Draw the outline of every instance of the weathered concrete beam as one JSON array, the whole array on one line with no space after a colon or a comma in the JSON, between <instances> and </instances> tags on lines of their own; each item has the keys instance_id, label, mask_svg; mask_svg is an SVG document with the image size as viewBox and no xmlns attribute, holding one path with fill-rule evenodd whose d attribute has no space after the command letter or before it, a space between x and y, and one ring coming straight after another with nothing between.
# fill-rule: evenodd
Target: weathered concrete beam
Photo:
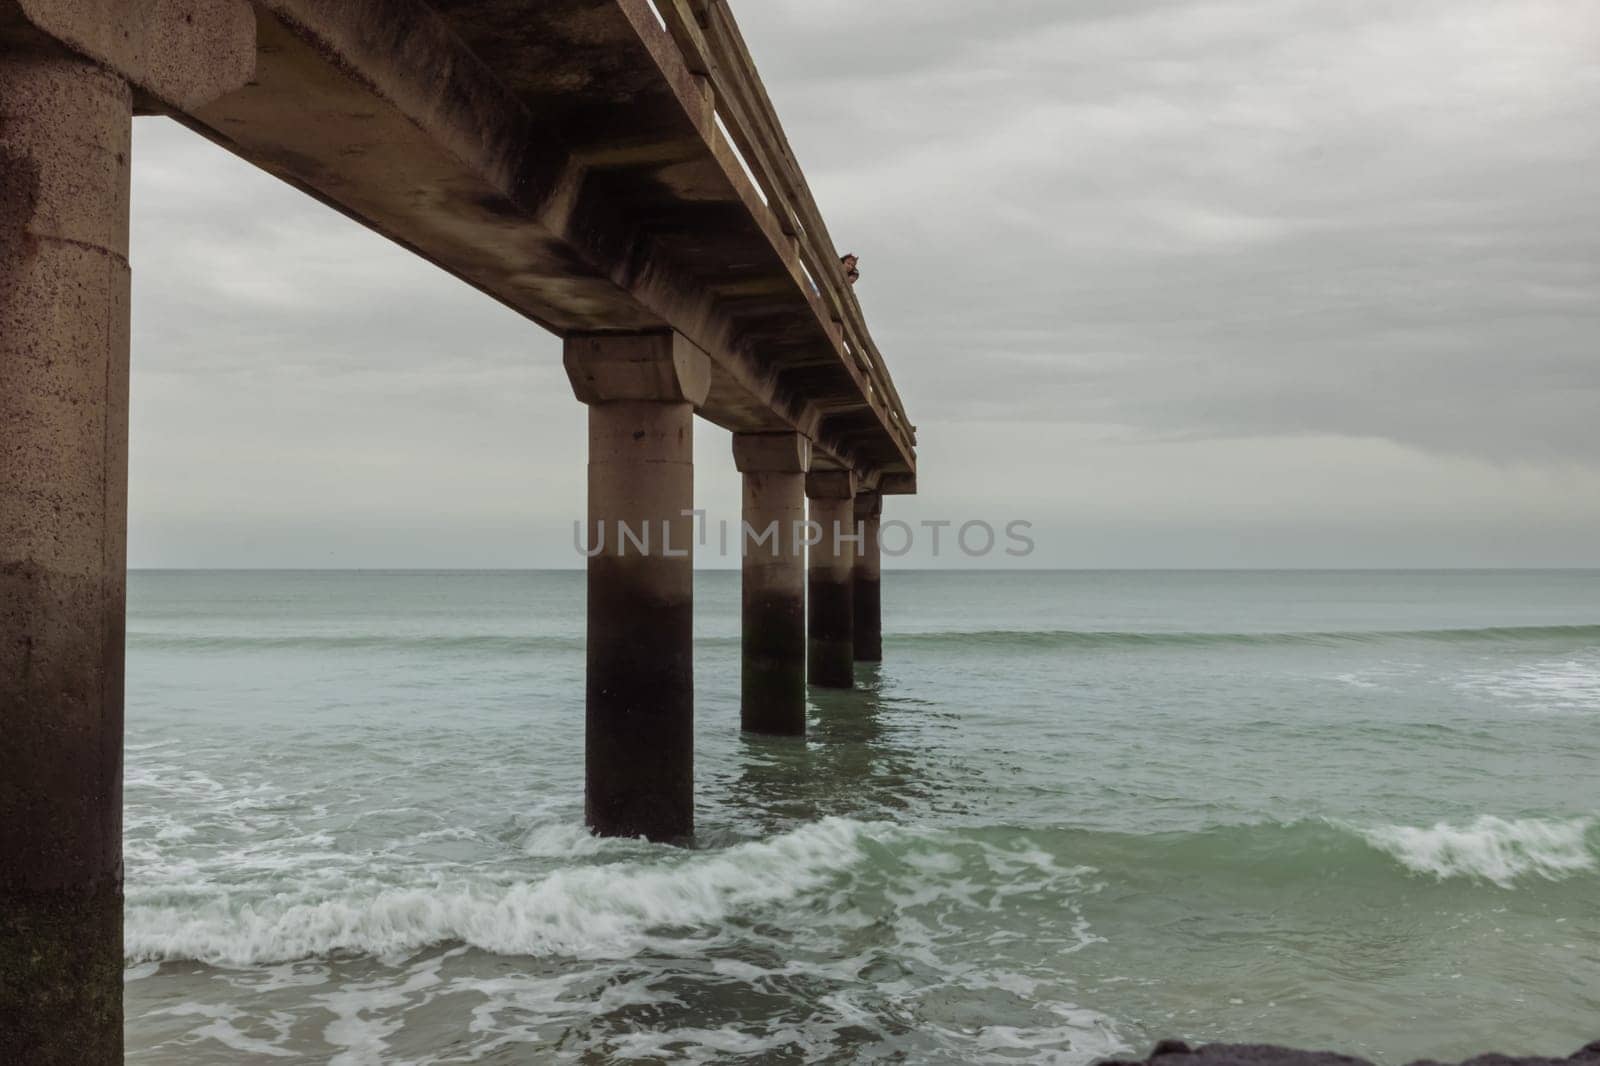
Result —
<instances>
[{"instance_id":1,"label":"weathered concrete beam","mask_svg":"<svg viewBox=\"0 0 1600 1066\"><path fill-rule=\"evenodd\" d=\"M589 405L588 519L589 534L586 689L586 815L589 826L601 835L677 840L693 833L693 489L693 421L695 405L704 401L709 374L708 359L678 334L575 336L566 341L564 362L577 398Z\"/></svg>"},{"instance_id":2,"label":"weathered concrete beam","mask_svg":"<svg viewBox=\"0 0 1600 1066\"><path fill-rule=\"evenodd\" d=\"M805 550L797 531L806 518L805 476L810 464L810 442L796 433L735 435L732 442L736 465L743 476L741 727L759 734L803 736L806 730L806 593Z\"/></svg>"},{"instance_id":3,"label":"weathered concrete beam","mask_svg":"<svg viewBox=\"0 0 1600 1066\"><path fill-rule=\"evenodd\" d=\"M247 0L0 0L0 27L9 26L15 35L22 24L107 69L161 104L182 110L197 108L245 85L254 74L256 58L255 14Z\"/></svg>"},{"instance_id":4,"label":"weathered concrete beam","mask_svg":"<svg viewBox=\"0 0 1600 1066\"><path fill-rule=\"evenodd\" d=\"M227 148L424 257L560 335L673 329L691 340L711 360L711 384L700 415L735 432L804 432L824 455L844 466L909 470L915 463L884 425L835 434L818 417L829 402L860 402L867 384L841 354L842 334L794 261L793 243L758 202L716 126L708 91L640 0L254 0L258 21L257 74L246 88L174 116ZM794 389L783 374L788 365L808 360L832 370L812 388Z\"/></svg>"},{"instance_id":5,"label":"weathered concrete beam","mask_svg":"<svg viewBox=\"0 0 1600 1066\"><path fill-rule=\"evenodd\" d=\"M880 480L880 491L885 495L915 495L917 491L917 478L915 472L909 473L885 473Z\"/></svg>"},{"instance_id":6,"label":"weathered concrete beam","mask_svg":"<svg viewBox=\"0 0 1600 1066\"><path fill-rule=\"evenodd\" d=\"M52 48L44 54L11 48L0 52L0 738L0 1063L108 1064L122 1061L122 730L128 415L129 301L128 239L132 96L127 81L90 61Z\"/></svg>"},{"instance_id":7,"label":"weathered concrete beam","mask_svg":"<svg viewBox=\"0 0 1600 1066\"><path fill-rule=\"evenodd\" d=\"M854 499L856 484L853 472L840 470L815 470L807 476L806 493L810 501L810 520L821 528L821 541L810 549L808 571L808 676L810 683L819 687L848 689L854 686L853 599L855 545Z\"/></svg>"},{"instance_id":8,"label":"weathered concrete beam","mask_svg":"<svg viewBox=\"0 0 1600 1066\"><path fill-rule=\"evenodd\" d=\"M680 334L672 333L573 335L564 344L564 365L577 398L585 404L594 405L627 401L700 404L706 399L710 382L710 365L707 356Z\"/></svg>"}]
</instances>

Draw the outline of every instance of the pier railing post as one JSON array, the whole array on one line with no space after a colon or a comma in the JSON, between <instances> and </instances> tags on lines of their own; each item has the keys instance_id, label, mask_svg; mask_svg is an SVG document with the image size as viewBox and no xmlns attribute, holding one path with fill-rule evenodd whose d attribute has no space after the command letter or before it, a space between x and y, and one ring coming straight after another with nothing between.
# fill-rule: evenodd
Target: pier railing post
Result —
<instances>
[{"instance_id":1,"label":"pier railing post","mask_svg":"<svg viewBox=\"0 0 1600 1066\"><path fill-rule=\"evenodd\" d=\"M810 442L798 433L734 434L733 449L737 468L743 474L742 586L741 728L759 734L803 736L806 730L806 595L805 548L801 534L806 515L805 474L809 467Z\"/></svg>"},{"instance_id":2,"label":"pier railing post","mask_svg":"<svg viewBox=\"0 0 1600 1066\"><path fill-rule=\"evenodd\" d=\"M674 841L693 832L693 673L692 669L693 503L693 416L709 390L709 358L679 334L669 332L639 335L579 335L566 338L564 363L577 397L589 406L587 656L586 703L586 818L598 834Z\"/></svg>"},{"instance_id":3,"label":"pier railing post","mask_svg":"<svg viewBox=\"0 0 1600 1066\"><path fill-rule=\"evenodd\" d=\"M883 499L880 493L872 491L857 494L854 501L854 515L862 534L854 567L853 592L854 627L854 657L857 662L881 662L883 658L881 630L881 555L879 543L879 530Z\"/></svg>"},{"instance_id":4,"label":"pier railing post","mask_svg":"<svg viewBox=\"0 0 1600 1066\"><path fill-rule=\"evenodd\" d=\"M132 97L126 81L85 59L0 50L0 991L0 1061L33 1064L122 1062L122 759L130 280L128 254Z\"/></svg>"},{"instance_id":5,"label":"pier railing post","mask_svg":"<svg viewBox=\"0 0 1600 1066\"><path fill-rule=\"evenodd\" d=\"M820 542L810 548L808 571L808 677L811 684L826 688L852 688L854 683L853 590L856 528L853 505L855 478L849 470L812 471L807 477L806 489L810 504L810 520L820 528Z\"/></svg>"}]
</instances>

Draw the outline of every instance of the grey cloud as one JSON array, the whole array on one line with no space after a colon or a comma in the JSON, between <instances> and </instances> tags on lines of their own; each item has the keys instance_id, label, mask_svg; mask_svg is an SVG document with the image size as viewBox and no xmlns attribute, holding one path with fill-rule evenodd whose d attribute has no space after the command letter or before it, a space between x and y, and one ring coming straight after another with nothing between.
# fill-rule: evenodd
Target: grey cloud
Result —
<instances>
[{"instance_id":1,"label":"grey cloud","mask_svg":"<svg viewBox=\"0 0 1600 1066\"><path fill-rule=\"evenodd\" d=\"M840 249L863 255L860 298L923 439L922 497L894 503L901 518L1009 510L1039 517L1047 565L1425 564L1431 546L1457 538L1440 563L1600 562L1600 363L1600 6L1579 0L732 0ZM562 376L555 339L487 299L173 126L140 123L135 174L135 560L570 566L567 522L582 505L582 416ZM698 475L708 507L737 510L737 485L720 431L703 431Z\"/></svg>"},{"instance_id":2,"label":"grey cloud","mask_svg":"<svg viewBox=\"0 0 1600 1066\"><path fill-rule=\"evenodd\" d=\"M1157 437L1347 434L1505 461L1600 462L1600 421L1591 414L1600 379L1600 200L1591 189L1600 131L1590 118L1600 106L1600 12L1585 4L1470 0L1447 3L876 4L872 5L747 5L740 12L840 241L865 255L863 291L886 349L915 353L906 397L940 418L972 409L1053 420L1098 420Z\"/></svg>"}]
</instances>

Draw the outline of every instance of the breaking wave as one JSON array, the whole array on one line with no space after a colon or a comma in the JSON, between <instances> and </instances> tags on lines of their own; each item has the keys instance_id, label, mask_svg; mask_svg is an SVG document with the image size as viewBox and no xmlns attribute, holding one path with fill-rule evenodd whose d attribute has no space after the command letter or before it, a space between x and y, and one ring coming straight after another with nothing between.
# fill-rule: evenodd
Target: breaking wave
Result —
<instances>
[{"instance_id":1,"label":"breaking wave","mask_svg":"<svg viewBox=\"0 0 1600 1066\"><path fill-rule=\"evenodd\" d=\"M658 930L705 930L743 911L791 902L817 890L865 858L868 843L901 832L889 826L831 819L768 840L737 845L719 852L686 854L681 861L579 866L556 871L537 881L501 885L461 882L412 887L392 887L320 901L285 901L283 896L232 906L224 900L199 906L129 906L125 954L130 961L195 960L224 965L270 964L342 952L392 958L440 943L461 942L496 954L590 958L629 956L644 947Z\"/></svg>"},{"instance_id":2,"label":"breaking wave","mask_svg":"<svg viewBox=\"0 0 1600 1066\"><path fill-rule=\"evenodd\" d=\"M1442 879L1461 877L1480 879L1508 888L1520 878L1537 877L1554 881L1598 869L1596 841L1591 838L1595 820L1588 817L1567 820L1505 819L1486 815L1461 828L1442 822L1428 828L1388 825L1362 830L1362 835L1372 846L1388 854L1412 871Z\"/></svg>"},{"instance_id":3,"label":"breaking wave","mask_svg":"<svg viewBox=\"0 0 1600 1066\"><path fill-rule=\"evenodd\" d=\"M1027 891L1065 903L1087 877L1108 884L1151 876L1235 884L1242 875L1257 886L1339 882L1358 892L1371 883L1419 877L1512 889L1523 883L1560 881L1600 870L1600 838L1594 817L1510 820L1486 815L1462 825L1355 824L1326 819L1218 827L1192 832L1139 835L1076 829L1026 830L998 827L942 833L832 818L767 839L699 853L634 842L600 842L573 828L535 829L524 842L527 854L571 858L576 864L523 883L429 875L410 885L355 880L325 899L287 892L241 902L224 891L196 905L190 885L148 886L129 900L125 953L130 963L190 959L221 965L256 965L343 954L390 958L454 942L499 955L595 959L631 957L656 945L671 950L692 940L704 947L767 911L807 907L844 883L843 878L877 865L891 894L913 900L952 883L970 891L969 874L1003 894Z\"/></svg>"}]
</instances>

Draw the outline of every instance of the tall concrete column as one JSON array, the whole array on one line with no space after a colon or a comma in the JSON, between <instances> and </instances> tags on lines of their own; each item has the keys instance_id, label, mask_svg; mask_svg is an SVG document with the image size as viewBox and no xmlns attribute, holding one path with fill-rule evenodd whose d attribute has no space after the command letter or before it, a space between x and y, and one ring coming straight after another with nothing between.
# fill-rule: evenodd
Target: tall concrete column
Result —
<instances>
[{"instance_id":1,"label":"tall concrete column","mask_svg":"<svg viewBox=\"0 0 1600 1066\"><path fill-rule=\"evenodd\" d=\"M811 520L821 528L821 542L810 549L808 572L808 677L811 684L826 688L852 688L854 683L853 594L855 547L852 538L856 536L853 502L855 482L851 471L828 470L809 473L806 484Z\"/></svg>"},{"instance_id":2,"label":"tall concrete column","mask_svg":"<svg viewBox=\"0 0 1600 1066\"><path fill-rule=\"evenodd\" d=\"M132 93L124 80L84 60L12 49L0 42L0 998L0 1062L37 1064L122 1062L122 927L121 840L129 317L128 219Z\"/></svg>"},{"instance_id":3,"label":"tall concrete column","mask_svg":"<svg viewBox=\"0 0 1600 1066\"><path fill-rule=\"evenodd\" d=\"M853 590L854 630L854 657L857 662L881 662L883 658L881 630L881 594L880 587L881 559L879 532L883 498L879 492L858 493L854 501L854 514L863 538L858 548L854 569Z\"/></svg>"},{"instance_id":4,"label":"tall concrete column","mask_svg":"<svg viewBox=\"0 0 1600 1066\"><path fill-rule=\"evenodd\" d=\"M676 840L693 832L693 674L692 670L693 416L709 391L710 370L707 356L675 332L643 335L579 335L566 338L564 363L578 399L589 405L588 528L588 589L586 711L586 815L589 826L601 835Z\"/></svg>"},{"instance_id":5,"label":"tall concrete column","mask_svg":"<svg viewBox=\"0 0 1600 1066\"><path fill-rule=\"evenodd\" d=\"M741 726L744 730L760 734L801 736L805 734L806 661L805 550L797 529L805 521L805 472L809 469L810 442L798 433L734 434L733 444L736 466L743 475Z\"/></svg>"}]
</instances>

